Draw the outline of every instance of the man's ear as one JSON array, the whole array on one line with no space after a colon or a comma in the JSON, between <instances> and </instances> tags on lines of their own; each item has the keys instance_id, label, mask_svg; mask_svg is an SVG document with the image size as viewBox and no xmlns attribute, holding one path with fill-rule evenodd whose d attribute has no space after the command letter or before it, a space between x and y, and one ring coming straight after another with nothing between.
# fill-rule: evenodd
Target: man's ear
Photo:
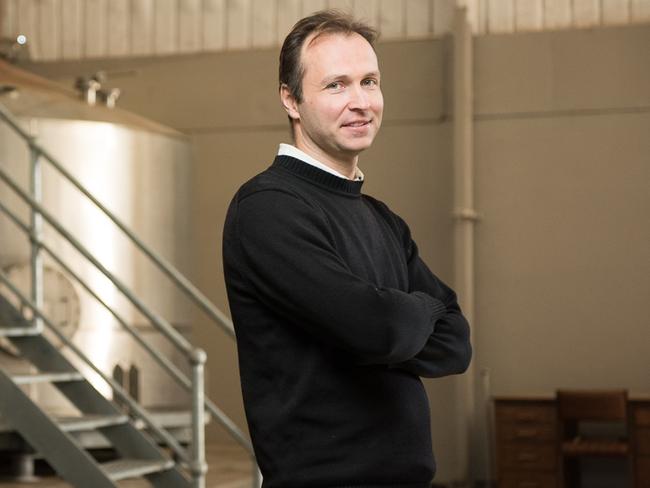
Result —
<instances>
[{"instance_id":1,"label":"man's ear","mask_svg":"<svg viewBox=\"0 0 650 488\"><path fill-rule=\"evenodd\" d=\"M280 96L281 102L290 119L296 120L300 118L300 115L298 111L298 104L295 98L286 84L281 84L280 89Z\"/></svg>"}]
</instances>

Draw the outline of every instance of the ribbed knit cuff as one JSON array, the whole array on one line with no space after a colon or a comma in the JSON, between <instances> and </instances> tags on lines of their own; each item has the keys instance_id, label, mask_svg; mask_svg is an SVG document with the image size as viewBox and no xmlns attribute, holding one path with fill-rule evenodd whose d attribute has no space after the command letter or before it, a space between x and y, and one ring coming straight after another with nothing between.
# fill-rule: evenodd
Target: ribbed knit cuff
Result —
<instances>
[{"instance_id":1,"label":"ribbed knit cuff","mask_svg":"<svg viewBox=\"0 0 650 488\"><path fill-rule=\"evenodd\" d=\"M423 298L424 298L427 305L429 309L431 320L433 324L439 319L446 313L446 306L442 301L423 292L417 291L412 293Z\"/></svg>"}]
</instances>

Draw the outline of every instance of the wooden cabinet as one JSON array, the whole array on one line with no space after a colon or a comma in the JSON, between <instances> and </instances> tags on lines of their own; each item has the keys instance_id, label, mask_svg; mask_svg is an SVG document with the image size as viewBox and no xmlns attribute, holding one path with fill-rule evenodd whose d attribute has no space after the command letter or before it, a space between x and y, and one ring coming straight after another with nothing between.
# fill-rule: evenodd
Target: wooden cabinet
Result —
<instances>
[{"instance_id":1,"label":"wooden cabinet","mask_svg":"<svg viewBox=\"0 0 650 488\"><path fill-rule=\"evenodd\" d=\"M650 488L650 400L644 401L632 402L631 407L631 426L633 435L635 458L634 468L637 488Z\"/></svg>"},{"instance_id":2,"label":"wooden cabinet","mask_svg":"<svg viewBox=\"0 0 650 488\"><path fill-rule=\"evenodd\" d=\"M512 399L495 399L498 488L557 488L557 453L556 449L557 431L555 402L546 400Z\"/></svg>"},{"instance_id":3,"label":"wooden cabinet","mask_svg":"<svg viewBox=\"0 0 650 488\"><path fill-rule=\"evenodd\" d=\"M496 452L498 488L562 488L560 480L561 472L558 453L558 429L555 396L529 397L525 396L513 397L498 397L494 398L496 431ZM629 398L629 432L632 443L634 488L650 488L650 398L647 394L642 396L634 395Z\"/></svg>"}]
</instances>

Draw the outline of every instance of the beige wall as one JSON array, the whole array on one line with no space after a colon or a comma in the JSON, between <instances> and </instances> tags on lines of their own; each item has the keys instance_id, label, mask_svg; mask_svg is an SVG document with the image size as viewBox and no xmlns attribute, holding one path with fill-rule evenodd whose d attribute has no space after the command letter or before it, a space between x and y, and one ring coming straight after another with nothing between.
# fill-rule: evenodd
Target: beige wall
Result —
<instances>
[{"instance_id":1,"label":"beige wall","mask_svg":"<svg viewBox=\"0 0 650 488\"><path fill-rule=\"evenodd\" d=\"M475 129L476 207L482 218L476 228L476 322L474 326L475 368L489 374L493 393L552 392L557 386L621 386L650 392L650 329L647 299L650 295L650 191L650 67L647 62L650 26L483 37L475 39ZM187 244L194 257L194 278L216 303L226 308L220 258L220 236L226 206L239 184L269 164L278 142L287 140L287 129L276 99L276 50L170 58L33 65L31 69L58 79L99 68L121 71L112 83L124 89L122 106L190 133L194 146L192 235ZM408 220L426 261L446 281L452 278L451 160L451 125L448 121L449 47L447 41L389 42L380 46L386 103L385 125L374 147L362 156L361 165L368 178L364 190L383 199ZM234 345L214 328L198 327L199 343L209 351L210 394L238 423L243 424ZM432 404L433 428L442 482L456 478L459 469L456 453L456 380L426 381ZM479 390L477 444L485 446L483 398ZM479 456L474 465L481 476L485 473L486 456Z\"/></svg>"},{"instance_id":2,"label":"beige wall","mask_svg":"<svg viewBox=\"0 0 650 488\"><path fill-rule=\"evenodd\" d=\"M650 206L650 66L647 62L650 28L629 28L542 35L500 36L482 38L476 45L477 122L475 132L477 206L483 218L477 229L477 315L478 367L491 368L494 393L514 393L529 390L550 390L562 386L624 386L634 390L650 390L650 338L648 298L650 294L650 230L648 218Z\"/></svg>"}]
</instances>

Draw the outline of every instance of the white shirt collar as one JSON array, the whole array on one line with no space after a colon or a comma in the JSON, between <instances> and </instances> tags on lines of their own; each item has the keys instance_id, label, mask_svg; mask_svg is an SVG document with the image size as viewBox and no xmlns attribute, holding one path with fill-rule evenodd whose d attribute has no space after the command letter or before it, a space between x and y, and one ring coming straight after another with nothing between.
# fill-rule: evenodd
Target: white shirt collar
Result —
<instances>
[{"instance_id":1,"label":"white shirt collar","mask_svg":"<svg viewBox=\"0 0 650 488\"><path fill-rule=\"evenodd\" d=\"M347 177L335 170L324 164L292 145L284 143L280 143L277 155L289 156L300 160L308 164L341 178L348 179ZM363 181L364 177L363 173L357 167L354 181Z\"/></svg>"}]
</instances>

